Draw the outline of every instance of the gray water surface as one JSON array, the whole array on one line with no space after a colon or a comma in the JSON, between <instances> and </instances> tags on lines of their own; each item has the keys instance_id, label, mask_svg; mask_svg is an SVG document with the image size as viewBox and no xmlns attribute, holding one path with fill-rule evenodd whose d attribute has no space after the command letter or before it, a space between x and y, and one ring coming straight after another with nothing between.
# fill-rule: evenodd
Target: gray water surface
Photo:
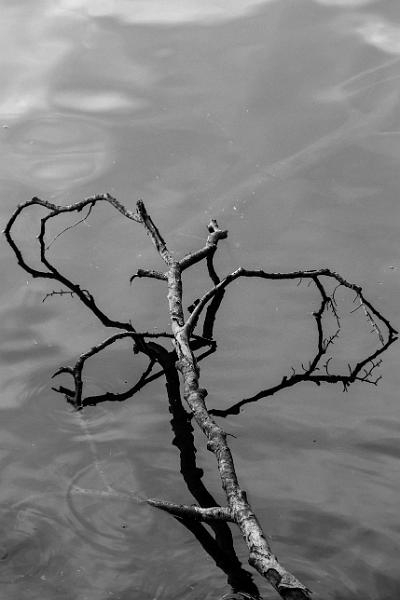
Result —
<instances>
[{"instance_id":1,"label":"gray water surface","mask_svg":"<svg viewBox=\"0 0 400 600\"><path fill-rule=\"evenodd\" d=\"M281 271L328 266L363 286L366 295L399 327L400 271L399 227L400 149L400 9L396 0L186 0L35 0L1 1L0 163L2 228L16 205L35 195L63 205L106 190L130 207L141 197L172 248L180 254L204 244L208 219L215 216L230 235L220 246L216 264L221 275L241 265ZM217 598L228 589L225 575L181 524L142 503L144 497L160 497L178 502L194 502L182 479L163 382L159 378L127 402L90 407L77 415L52 388L51 374L109 334L74 299L43 296L54 288L23 273L3 238L0 337L1 381L0 600L201 600ZM279 558L322 599L329 600L393 600L400 592L398 563L400 472L399 350L396 346L385 355L379 386L356 384L345 394L340 387L303 384L252 404L224 421L240 478ZM219 352L202 363L203 385L209 389L208 406L222 409L277 383L311 355L316 340L311 318L319 299L305 283L235 284L220 310L216 328ZM137 267L162 268L149 240L136 224L102 205L82 224L54 240L50 254L61 270L96 294L100 306L116 319L130 319L139 328L168 328L165 293L160 282L128 282ZM124 341L87 366L87 392L92 395L124 389L138 378L147 364ZM210 492L223 503L215 462L196 433L197 458ZM380 342L363 335L346 338L337 360L339 368ZM26 253L33 256L39 213L31 211L17 229ZM198 268L185 278L187 304L210 284ZM255 575L264 598L276 595ZM235 532L239 556L246 565L246 550ZM48 236L54 238L68 223L63 221Z\"/></svg>"}]
</instances>

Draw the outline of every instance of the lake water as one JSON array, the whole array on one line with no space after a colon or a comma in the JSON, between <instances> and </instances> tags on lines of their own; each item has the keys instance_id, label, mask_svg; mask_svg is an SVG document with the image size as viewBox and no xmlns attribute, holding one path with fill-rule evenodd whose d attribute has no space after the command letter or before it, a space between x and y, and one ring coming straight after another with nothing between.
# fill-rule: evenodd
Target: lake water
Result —
<instances>
[{"instance_id":1,"label":"lake water","mask_svg":"<svg viewBox=\"0 0 400 600\"><path fill-rule=\"evenodd\" d=\"M59 0L0 0L1 56L0 120L2 228L17 204L35 196L64 205L107 190L130 208L142 197L169 244L179 254L203 245L210 216L230 231L228 240L220 244L216 264L221 275L240 265L281 271L328 266L362 286L367 296L398 328L400 324L400 8L397 0ZM51 374L109 335L77 302L67 297L42 298L55 288L22 272L3 238L0 337L1 375L0 600L212 600L229 590L226 576L186 527L140 501L145 497L159 497L178 502L194 502L181 476L164 383L159 378L125 403L105 403L76 414L52 388ZM302 384L251 404L224 420L241 482L279 558L322 600L388 600L400 595L400 573L398 568L400 473L399 347L393 346L384 357L379 386L358 383L342 394L342 386ZM254 283L233 285L220 311L216 325L217 353L202 362L202 384L209 389L208 407L223 409L276 383L311 357L315 342L311 313L318 305L318 297L305 283ZM103 205L85 222L55 239L50 252L61 270L96 294L100 307L117 319L131 319L139 329L168 328L165 292L160 282L128 281L138 267L161 268L158 258L140 227ZM124 390L147 366L124 341L87 366L87 394ZM342 369L379 343L375 335L357 337L358 324L340 347L334 368ZM219 502L224 502L215 465L200 434L195 433L198 466L204 469L203 483ZM33 262L39 212L31 211L17 232ZM211 284L198 266L185 279L187 304ZM277 596L256 573L253 579L265 599ZM234 530L237 551L246 568L246 549ZM52 232L53 237L67 225L63 220Z\"/></svg>"}]
</instances>

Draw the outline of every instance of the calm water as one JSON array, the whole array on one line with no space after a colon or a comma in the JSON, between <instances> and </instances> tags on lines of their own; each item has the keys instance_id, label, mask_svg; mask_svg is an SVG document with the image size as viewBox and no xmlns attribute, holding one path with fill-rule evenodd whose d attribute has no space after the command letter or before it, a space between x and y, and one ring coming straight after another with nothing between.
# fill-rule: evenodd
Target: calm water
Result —
<instances>
[{"instance_id":1,"label":"calm water","mask_svg":"<svg viewBox=\"0 0 400 600\"><path fill-rule=\"evenodd\" d=\"M399 328L400 320L399 170L400 150L400 10L397 0L167 0L0 0L1 53L0 128L3 227L15 205L35 195L64 204L107 190L131 207L141 196L173 248L182 253L203 243L207 219L214 215L231 233L221 247L216 265L222 274L241 264L275 270L328 266L363 285L368 296ZM108 334L70 298L42 299L52 288L23 274L3 239L0 336L1 374L0 599L25 600L211 600L229 589L224 574L185 527L140 502L146 496L193 502L181 477L163 382L157 379L125 404L105 404L76 415L52 389L51 374ZM395 347L385 356L380 386L354 385L346 395L340 387L301 385L247 406L240 415L225 420L240 477L280 559L313 589L316 598L385 600L400 595L400 575L398 571L400 470L399 348ZM314 340L310 317L315 297L307 285L235 286L221 309L217 325L218 353L202 363L203 384L210 390L209 406L224 408L277 382L311 355ZM164 291L158 282L129 284L129 276L139 267L159 267L158 259L140 228L102 207L87 222L58 238L51 247L59 268L97 295L100 305L114 317L130 319L141 328L168 325ZM87 390L91 394L122 390L147 366L123 343L87 366ZM222 502L214 461L197 434L198 463L205 471L204 484ZM339 367L374 346L373 336L361 347L357 336L342 346ZM18 228L27 253L33 252L36 218L32 213ZM208 283L198 268L187 290L188 304ZM254 578L265 598L277 597L258 577ZM235 532L240 558L246 562L246 552Z\"/></svg>"}]
</instances>

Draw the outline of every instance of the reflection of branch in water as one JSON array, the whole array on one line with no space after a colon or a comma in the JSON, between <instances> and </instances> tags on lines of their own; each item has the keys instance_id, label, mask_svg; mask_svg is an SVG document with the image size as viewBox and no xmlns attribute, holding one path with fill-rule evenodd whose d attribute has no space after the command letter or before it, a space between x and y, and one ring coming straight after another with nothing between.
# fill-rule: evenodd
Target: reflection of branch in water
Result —
<instances>
[{"instance_id":1,"label":"reflection of branch in water","mask_svg":"<svg viewBox=\"0 0 400 600\"><path fill-rule=\"evenodd\" d=\"M343 280L339 287L343 285L349 289L356 291L355 301L359 302L356 310L362 308L366 319L371 327L371 333L375 333L381 345L367 356L352 365L348 364L348 373L330 373L330 366L333 356L328 357L322 365L322 358L326 356L328 349L332 347L339 337L341 330L341 323L337 308L335 297L336 287L331 295L328 295L326 287L322 284L319 276L310 275L321 295L321 301L319 309L313 313L317 331L317 341L315 355L308 361L308 366L302 365L302 372L296 373L294 368L289 376L284 376L280 383L265 389L250 397L242 400L225 409L212 409L208 411L215 416L223 417L239 414L242 407L248 404L273 395L282 390L292 387L298 383L305 382L311 382L319 386L323 383L342 383L345 392L354 381L377 385L382 376L372 378L374 373L381 363L380 357L397 339L397 332L382 314L366 300L360 288ZM337 329L333 334L328 336L324 331L323 320L329 310L331 310L337 325ZM337 274L324 269L325 275L332 276L335 280ZM284 280L288 275L291 279L292 274L281 274ZM386 328L386 336L382 333L382 328ZM301 278L307 277L305 272Z\"/></svg>"},{"instance_id":2,"label":"reflection of branch in water","mask_svg":"<svg viewBox=\"0 0 400 600\"><path fill-rule=\"evenodd\" d=\"M197 467L196 460L196 449L194 443L193 429L190 416L183 407L181 401L179 376L175 366L176 357L170 353L164 352L160 359L165 372L170 411L172 415L171 425L175 435L173 443L179 450L181 473L188 488L200 507L207 509L219 506L202 481L203 470ZM260 597L258 590L253 581L253 577L248 571L244 570L235 552L232 535L227 523L222 520L210 520L209 525L213 531L214 537L202 523L195 520L190 516L186 517L182 514L176 518L188 528L198 540L204 549L213 559L218 567L225 572L233 592L241 592L249 595L252 600Z\"/></svg>"},{"instance_id":3,"label":"reflection of branch in water","mask_svg":"<svg viewBox=\"0 0 400 600\"><path fill-rule=\"evenodd\" d=\"M223 561L225 571L233 582L232 564L239 568L234 555L231 535L226 523L220 528L221 520L234 522L238 527L248 548L249 562L285 600L307 600L311 597L309 589L284 567L273 553L244 490L240 487L226 433L212 417L205 401L208 392L200 386L200 369L194 352L204 347L208 348L202 356L214 351L216 346L213 336L215 317L229 285L238 279L295 280L306 279L314 284L321 297L319 309L314 314L317 338L315 355L300 374L294 373L283 380L276 390L307 380L320 384L324 382L342 382L345 388L356 380L376 384L378 380L372 378L382 353L396 340L396 332L389 322L365 297L360 287L347 281L340 274L328 269L306 270L283 273L240 268L221 279L215 271L213 260L219 241L227 237L227 232L220 229L215 220L210 222L207 240L203 248L188 254L179 260L170 252L166 243L140 200L135 214L127 210L115 199L106 194L91 197L74 205L58 206L35 198L17 208L6 226L5 235L21 267L33 276L57 281L76 296L105 327L113 327L120 331L81 355L74 367L63 367L57 372L72 374L75 390L61 389L78 410L84 405L82 372L85 361L121 339L132 338L134 353L141 353L148 357L149 363L138 383L129 391L132 395L158 374L150 374L156 361L165 371L171 410L179 409L174 415L173 424L176 429L175 442L181 453L181 470L190 491L201 506L195 507L176 504L162 500L151 500L152 506L157 506L190 523L190 528L215 548L222 546L225 555ZM122 322L112 319L100 309L91 293L64 276L49 259L46 252L46 226L50 218L66 212L78 212L87 206L95 206L97 202L106 202L126 217L141 224L148 234L167 268L165 272L142 270L136 276L154 278L168 285L168 310L172 333L138 332L130 321ZM331 373L327 350L332 347L339 334L340 318L334 292L329 294L327 280L352 292L381 346L372 354L358 361L345 375ZM182 377L184 397L192 416L207 439L207 447L215 456L222 486L226 496L226 506L218 506L201 481L202 472L196 466L192 434L186 414L181 413L179 371ZM40 220L39 254L43 271L29 265L11 232L14 223L23 210L34 205L48 209L48 214ZM202 260L206 261L213 287L192 303L188 316L183 307L183 293L182 272ZM94 464L104 488L105 497L115 497L113 487L110 483L93 447ZM328 336L324 330L324 318L329 310L336 325L335 331ZM291 167L303 164L305 159L312 156L318 146L314 145L312 151L292 157ZM173 351L169 352L159 343L162 338L173 340ZM194 335L199 319L205 315L201 336ZM210 532L202 526L201 519L211 526L216 538L204 536ZM77 485L70 492L85 494L85 489ZM118 399L111 391L107 398ZM89 431L86 427L86 439L91 440ZM361 128L365 127L366 119L361 119ZM282 163L282 173L288 167ZM341 135L336 132L336 138L341 140ZM267 395L270 389L259 393ZM248 585L250 580L246 574L245 579Z\"/></svg>"},{"instance_id":4,"label":"reflection of branch in water","mask_svg":"<svg viewBox=\"0 0 400 600\"><path fill-rule=\"evenodd\" d=\"M163 333L139 332L127 332L116 334L97 344L81 355L74 366L64 366L60 368L53 374L53 378L64 373L70 374L73 378L74 386L73 390L62 385L57 388L53 387L54 391L64 394L68 402L78 410L89 405L93 406L106 401L121 402L130 398L148 384L163 375L163 370L150 375L156 362L159 362L160 352L165 350L163 346L147 339L172 338L171 334ZM145 349L150 362L136 383L125 391L116 393L109 391L100 395L83 397L84 386L83 369L88 359L101 352L106 348L113 345L118 340L129 338L134 339L134 352L138 353L137 342L146 340ZM215 342L211 339L206 339L200 336L193 335L192 346L193 350L209 345L209 349L197 359L202 359L215 351Z\"/></svg>"},{"instance_id":5,"label":"reflection of branch in water","mask_svg":"<svg viewBox=\"0 0 400 600\"><path fill-rule=\"evenodd\" d=\"M381 379L381 375L374 380L370 379L373 373L380 365L382 361L375 361L376 357L386 351L391 344L395 341L395 338L389 341L368 359L370 366L363 371L361 376L355 378L354 373L359 367L359 362L353 367L349 366L349 375L330 375L328 369L329 369L330 357L326 362L323 368L327 371L322 375L310 373L307 370L302 373L297 373L293 370L292 374L288 376L284 376L282 380L279 384L263 390L252 396L244 399L232 405L226 409L210 409L210 414L220 417L225 417L239 414L242 407L248 404L256 402L261 399L272 396L281 391L302 382L312 382L319 386L322 382L329 383L343 383L343 391L347 391L350 384L354 381L358 381L377 385Z\"/></svg>"}]
</instances>

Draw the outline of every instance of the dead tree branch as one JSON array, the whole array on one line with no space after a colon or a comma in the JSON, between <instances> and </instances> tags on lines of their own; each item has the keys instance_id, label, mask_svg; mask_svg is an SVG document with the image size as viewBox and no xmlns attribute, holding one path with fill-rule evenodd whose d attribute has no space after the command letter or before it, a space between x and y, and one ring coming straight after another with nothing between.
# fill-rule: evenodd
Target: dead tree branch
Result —
<instances>
[{"instance_id":1,"label":"dead tree branch","mask_svg":"<svg viewBox=\"0 0 400 600\"><path fill-rule=\"evenodd\" d=\"M148 219L143 218L143 224L162 258L168 267L168 301L171 326L175 341L175 348L178 360L177 366L182 375L184 390L184 397L196 421L208 440L207 447L216 457L222 484L227 498L229 514L239 527L249 550L249 563L263 575L283 598L309 598L309 590L293 575L283 567L272 553L261 527L247 499L246 493L240 487L235 469L232 455L226 440L227 435L219 425L212 419L205 404L206 390L200 387L200 371L195 357L190 347L189 338L196 324L201 311L209 300L224 286L219 283L207 294L202 298L186 321L182 306L182 268L179 260L175 260L167 249L164 241L160 242L158 231L148 225ZM228 234L223 231L223 235L216 239L216 243ZM208 253L215 251L214 247L209 245ZM203 258L208 254L204 251Z\"/></svg>"},{"instance_id":2,"label":"dead tree branch","mask_svg":"<svg viewBox=\"0 0 400 600\"><path fill-rule=\"evenodd\" d=\"M175 436L172 443L179 449L180 461L180 470L189 491L200 506L204 508L218 507L218 504L202 481L203 470L196 465L196 453L191 416L187 413L182 404L179 375L175 367L176 354L164 352L160 357L160 362L163 366L166 379L166 386L169 403L169 408L172 415L171 426ZM216 564L227 576L227 580L233 593L247 594L248 600L261 600L258 589L253 580L252 574L243 568L234 548L233 536L227 522L220 520L211 520L206 528L202 522L181 515L174 517L191 531L207 553L212 557Z\"/></svg>"}]
</instances>

